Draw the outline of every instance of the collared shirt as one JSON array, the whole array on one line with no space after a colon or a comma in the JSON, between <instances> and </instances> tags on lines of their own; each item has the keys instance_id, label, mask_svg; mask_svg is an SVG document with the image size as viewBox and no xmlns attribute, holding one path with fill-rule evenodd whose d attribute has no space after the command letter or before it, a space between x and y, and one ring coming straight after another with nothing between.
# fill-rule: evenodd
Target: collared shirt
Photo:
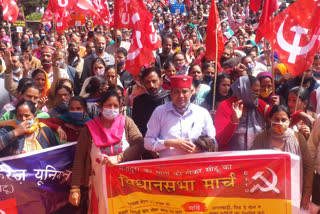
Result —
<instances>
[{"instance_id":1,"label":"collared shirt","mask_svg":"<svg viewBox=\"0 0 320 214\"><path fill-rule=\"evenodd\" d=\"M151 151L158 152L160 157L164 157L187 154L183 151L172 148L167 148L164 143L165 140L172 139L189 139L192 141L198 138L202 134L207 134L210 138L215 139L215 130L212 119L208 111L201 107L191 103L188 108L184 115L179 114L175 109L172 102L169 102L156 108L151 117L147 125L147 130L148 130L144 139L144 145L146 149Z\"/></svg>"}]
</instances>

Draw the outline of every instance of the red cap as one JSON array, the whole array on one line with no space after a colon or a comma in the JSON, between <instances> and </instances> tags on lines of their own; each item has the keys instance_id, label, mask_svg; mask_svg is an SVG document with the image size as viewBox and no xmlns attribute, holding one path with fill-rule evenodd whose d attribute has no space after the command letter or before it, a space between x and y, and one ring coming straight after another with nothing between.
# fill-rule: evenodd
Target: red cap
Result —
<instances>
[{"instance_id":1,"label":"red cap","mask_svg":"<svg viewBox=\"0 0 320 214\"><path fill-rule=\"evenodd\" d=\"M175 75L171 77L170 78L171 84L171 88L191 88L192 84L192 78L191 76L181 75Z\"/></svg>"}]
</instances>

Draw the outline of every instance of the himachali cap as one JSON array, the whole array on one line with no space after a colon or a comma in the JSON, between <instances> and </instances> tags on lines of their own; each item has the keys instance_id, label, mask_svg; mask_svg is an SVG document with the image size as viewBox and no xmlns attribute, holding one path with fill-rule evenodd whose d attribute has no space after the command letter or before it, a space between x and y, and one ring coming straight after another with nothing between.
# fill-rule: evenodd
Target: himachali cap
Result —
<instances>
[{"instance_id":1,"label":"himachali cap","mask_svg":"<svg viewBox=\"0 0 320 214\"><path fill-rule=\"evenodd\" d=\"M191 76L181 75L175 75L170 78L171 84L171 88L191 88L192 84L192 78Z\"/></svg>"}]
</instances>

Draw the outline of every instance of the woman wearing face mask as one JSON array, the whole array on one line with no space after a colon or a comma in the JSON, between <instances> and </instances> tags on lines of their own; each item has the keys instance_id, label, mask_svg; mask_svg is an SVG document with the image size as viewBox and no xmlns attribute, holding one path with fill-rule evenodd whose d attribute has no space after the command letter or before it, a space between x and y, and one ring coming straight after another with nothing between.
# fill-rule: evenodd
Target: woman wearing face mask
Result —
<instances>
[{"instance_id":1,"label":"woman wearing face mask","mask_svg":"<svg viewBox=\"0 0 320 214\"><path fill-rule=\"evenodd\" d=\"M53 130L56 131L59 136L60 142L60 143L67 142L72 142L77 141L78 138L80 133L80 129L84 126L85 123L91 120L91 118L87 116L86 111L87 113L87 104L85 99L79 96L75 96L71 98L69 102L68 109L65 113L56 118L41 119L40 121L44 123Z\"/></svg>"},{"instance_id":2,"label":"woman wearing face mask","mask_svg":"<svg viewBox=\"0 0 320 214\"><path fill-rule=\"evenodd\" d=\"M282 151L291 153L297 155L301 158L301 167L302 171L301 175L302 181L302 197L301 204L302 208L307 209L309 205L312 190L313 170L313 162L311 158L311 154L309 150L307 145L306 140L299 132L296 132L289 128L290 120L290 114L288 110L285 106L279 105L281 106L274 106L271 110L269 116L271 124L271 128L265 130L256 136L253 143L251 150L262 149L270 149Z\"/></svg>"},{"instance_id":3,"label":"woman wearing face mask","mask_svg":"<svg viewBox=\"0 0 320 214\"><path fill-rule=\"evenodd\" d=\"M57 143L54 135L50 128L47 127L36 118L36 114L37 110L34 104L30 101L26 101L22 100L16 105L15 113L17 117L15 122L1 129L0 130L0 157L2 157L19 154L31 152L36 151L53 146L57 145Z\"/></svg>"},{"instance_id":4,"label":"woman wearing face mask","mask_svg":"<svg viewBox=\"0 0 320 214\"><path fill-rule=\"evenodd\" d=\"M193 96L190 101L197 105L201 105L205 100L206 97L210 90L210 88L209 86L205 84L201 84L202 82L203 74L200 65L196 64L194 64L190 66L189 73L189 77L190 75L193 79L192 86L193 84L194 91Z\"/></svg>"},{"instance_id":5,"label":"woman wearing face mask","mask_svg":"<svg viewBox=\"0 0 320 214\"><path fill-rule=\"evenodd\" d=\"M163 89L168 91L171 90L171 86L170 77L176 75L176 69L174 63L171 61L167 61L164 65L164 74L165 74L162 78L162 87Z\"/></svg>"},{"instance_id":6,"label":"woman wearing face mask","mask_svg":"<svg viewBox=\"0 0 320 214\"><path fill-rule=\"evenodd\" d=\"M97 58L92 61L92 70L91 68L92 73L90 77L86 78L86 79L83 84L79 95L86 98L89 96L86 91L86 89L88 85L92 78L93 77L104 77L105 72L106 68L106 66L104 60L101 58Z\"/></svg>"},{"instance_id":7,"label":"woman wearing face mask","mask_svg":"<svg viewBox=\"0 0 320 214\"><path fill-rule=\"evenodd\" d=\"M272 93L272 74L268 72L262 72L258 74L257 78L259 79L260 83L260 96L259 98L268 104L272 106L281 104L280 103L280 100L278 95L273 96Z\"/></svg>"},{"instance_id":8,"label":"woman wearing face mask","mask_svg":"<svg viewBox=\"0 0 320 214\"><path fill-rule=\"evenodd\" d=\"M185 54L181 51L176 52L173 56L173 62L174 62L177 74L178 75L187 75L189 67L187 66L186 61Z\"/></svg>"},{"instance_id":9,"label":"woman wearing face mask","mask_svg":"<svg viewBox=\"0 0 320 214\"><path fill-rule=\"evenodd\" d=\"M60 116L64 114L68 111L68 107L69 101L72 96L72 92L70 88L67 86L63 85L59 85L55 90L55 100L56 106L49 110L48 113L52 119Z\"/></svg>"},{"instance_id":10,"label":"woman wearing face mask","mask_svg":"<svg viewBox=\"0 0 320 214\"><path fill-rule=\"evenodd\" d=\"M139 130L132 119L119 114L120 102L120 98L116 92L112 91L106 91L101 98L101 116L94 119L86 123L83 129L81 129L74 160L72 180L72 186L69 197L69 202L75 206L79 206L81 197L85 197L80 191L80 187L88 187L89 183L91 183L91 191L94 192L98 202L98 208L100 214L107 210L107 206L102 199L106 197L105 192L103 189L103 180L106 180L103 166L104 164L110 167L114 166L122 162L141 159L141 157L143 150L143 138ZM90 173L94 170L94 174Z\"/></svg>"},{"instance_id":11,"label":"woman wearing face mask","mask_svg":"<svg viewBox=\"0 0 320 214\"><path fill-rule=\"evenodd\" d=\"M311 112L310 99L310 95L307 89L303 88L300 89L297 85L297 87L292 88L289 92L287 100L287 105L291 114L298 112L302 112L314 119L316 119L317 118L317 114L312 111ZM312 125L312 123L306 123L305 121L301 120L293 120L291 126L293 130L298 131L308 140L311 131Z\"/></svg>"},{"instance_id":12,"label":"woman wearing face mask","mask_svg":"<svg viewBox=\"0 0 320 214\"><path fill-rule=\"evenodd\" d=\"M202 70L204 75L202 83L205 84L209 85L210 86L214 78L215 73L215 69L214 64L210 63L204 63L202 66Z\"/></svg>"}]
</instances>

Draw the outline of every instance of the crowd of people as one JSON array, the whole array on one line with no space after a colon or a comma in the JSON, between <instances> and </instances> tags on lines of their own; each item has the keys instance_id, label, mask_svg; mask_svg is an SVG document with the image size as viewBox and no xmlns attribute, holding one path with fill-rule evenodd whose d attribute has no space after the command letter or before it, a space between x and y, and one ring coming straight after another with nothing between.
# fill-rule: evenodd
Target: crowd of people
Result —
<instances>
[{"instance_id":1,"label":"crowd of people","mask_svg":"<svg viewBox=\"0 0 320 214\"><path fill-rule=\"evenodd\" d=\"M211 2L206 0L192 0L189 5L185 5L185 13L171 14L169 7L160 1L153 1L146 4L147 9L154 15L153 23L162 45L158 50L154 51L155 62L146 62L136 77L126 71L126 62L131 41L132 32L128 29L112 29L95 24L88 17L85 26L71 27L59 36L53 28L49 29L42 24L37 32L25 27L23 33L14 32L10 35L8 29L0 28L0 157L26 153L69 142L78 141L74 162L69 202L84 211L88 209L88 187L90 179L98 199L103 196L101 182L102 165L112 166L125 161L148 159L203 152L252 150L259 149L274 149L298 155L301 159L302 171L301 208L308 209L311 200L311 213L318 213L320 209L320 160L318 156L320 136L318 115L320 111L320 53L316 54L312 65L309 69L294 77L289 74L286 65L281 62L278 51L272 51L268 42L263 39L258 43L254 41L261 11L255 13L249 10L247 1L230 2L221 1L217 3L225 47L221 59L215 62L205 58L207 36L207 24ZM104 200L100 200L99 207L104 207ZM287 5L279 6L279 11L284 9Z\"/></svg>"}]
</instances>

